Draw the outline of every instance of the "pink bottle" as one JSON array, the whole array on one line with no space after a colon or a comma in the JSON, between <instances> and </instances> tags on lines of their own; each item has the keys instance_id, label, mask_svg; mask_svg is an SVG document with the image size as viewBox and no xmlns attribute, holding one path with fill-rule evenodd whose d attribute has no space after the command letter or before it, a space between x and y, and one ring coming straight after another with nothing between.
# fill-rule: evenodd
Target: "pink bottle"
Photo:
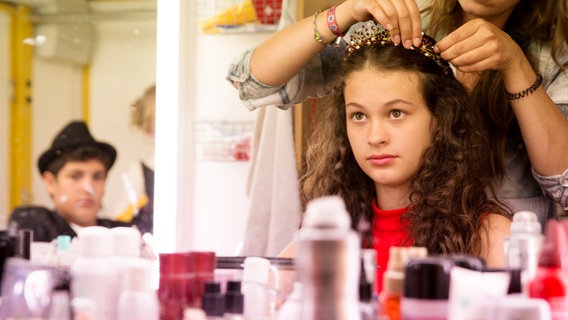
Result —
<instances>
[{"instance_id":1,"label":"pink bottle","mask_svg":"<svg viewBox=\"0 0 568 320\"><path fill-rule=\"evenodd\" d=\"M537 271L535 277L529 284L529 297L534 298L540 298L545 300L549 303L553 320L568 318L568 300L567 296L568 280L568 239L567 232L562 223L556 220L549 220L546 225L544 241L539 258Z\"/></svg>"}]
</instances>

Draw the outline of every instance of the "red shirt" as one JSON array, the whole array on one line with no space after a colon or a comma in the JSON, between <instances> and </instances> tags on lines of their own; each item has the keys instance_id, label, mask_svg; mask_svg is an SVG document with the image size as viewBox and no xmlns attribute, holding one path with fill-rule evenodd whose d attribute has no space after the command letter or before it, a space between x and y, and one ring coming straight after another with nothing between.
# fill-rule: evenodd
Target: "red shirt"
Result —
<instances>
[{"instance_id":1,"label":"red shirt","mask_svg":"<svg viewBox=\"0 0 568 320\"><path fill-rule=\"evenodd\" d=\"M379 209L374 201L373 205L375 217L374 216L373 233L373 248L375 249L377 256L377 269L375 283L376 281L376 292L379 293L382 291L383 275L386 270L389 256L389 251L391 246L412 246L413 242L410 239L408 229L404 227L404 224L401 220L402 215L407 211L407 208L388 210Z\"/></svg>"}]
</instances>

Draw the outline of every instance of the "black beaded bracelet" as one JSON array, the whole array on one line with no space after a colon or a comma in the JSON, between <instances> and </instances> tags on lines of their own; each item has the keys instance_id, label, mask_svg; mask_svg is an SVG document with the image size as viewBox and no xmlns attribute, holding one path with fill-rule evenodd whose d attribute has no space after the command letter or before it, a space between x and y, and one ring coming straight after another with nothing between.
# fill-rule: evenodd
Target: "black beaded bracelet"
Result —
<instances>
[{"instance_id":1,"label":"black beaded bracelet","mask_svg":"<svg viewBox=\"0 0 568 320\"><path fill-rule=\"evenodd\" d=\"M517 93L510 93L506 91L505 95L508 100L515 100L520 99L533 93L541 85L543 80L542 76L537 74L537 78L535 82L529 88Z\"/></svg>"}]
</instances>

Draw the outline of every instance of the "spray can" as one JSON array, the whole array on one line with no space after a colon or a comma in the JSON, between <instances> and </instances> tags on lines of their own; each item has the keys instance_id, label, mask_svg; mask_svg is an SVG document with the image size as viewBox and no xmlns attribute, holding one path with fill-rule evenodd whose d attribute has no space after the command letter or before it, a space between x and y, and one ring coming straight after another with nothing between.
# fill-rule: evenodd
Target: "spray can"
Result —
<instances>
[{"instance_id":1,"label":"spray can","mask_svg":"<svg viewBox=\"0 0 568 320\"><path fill-rule=\"evenodd\" d=\"M298 277L304 288L301 319L306 320L341 320L345 319L360 320L358 292L358 287L360 267L360 242L358 234L351 229L351 219L345 208L344 200L337 196L330 196L316 199L308 203L302 227L299 232L296 261Z\"/></svg>"}]
</instances>

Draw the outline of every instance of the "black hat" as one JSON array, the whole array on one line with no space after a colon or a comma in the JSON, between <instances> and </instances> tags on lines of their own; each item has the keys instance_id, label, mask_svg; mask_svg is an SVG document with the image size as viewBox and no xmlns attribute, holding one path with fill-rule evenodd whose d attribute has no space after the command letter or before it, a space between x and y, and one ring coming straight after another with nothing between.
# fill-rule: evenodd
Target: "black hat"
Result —
<instances>
[{"instance_id":1,"label":"black hat","mask_svg":"<svg viewBox=\"0 0 568 320\"><path fill-rule=\"evenodd\" d=\"M42 174L46 171L49 164L64 152L74 148L86 145L94 146L108 155L110 159L107 170L111 168L114 163L117 154L115 148L109 144L96 141L92 136L86 124L82 121L73 121L63 128L54 139L50 148L41 155L38 161L38 167L41 174Z\"/></svg>"}]
</instances>

